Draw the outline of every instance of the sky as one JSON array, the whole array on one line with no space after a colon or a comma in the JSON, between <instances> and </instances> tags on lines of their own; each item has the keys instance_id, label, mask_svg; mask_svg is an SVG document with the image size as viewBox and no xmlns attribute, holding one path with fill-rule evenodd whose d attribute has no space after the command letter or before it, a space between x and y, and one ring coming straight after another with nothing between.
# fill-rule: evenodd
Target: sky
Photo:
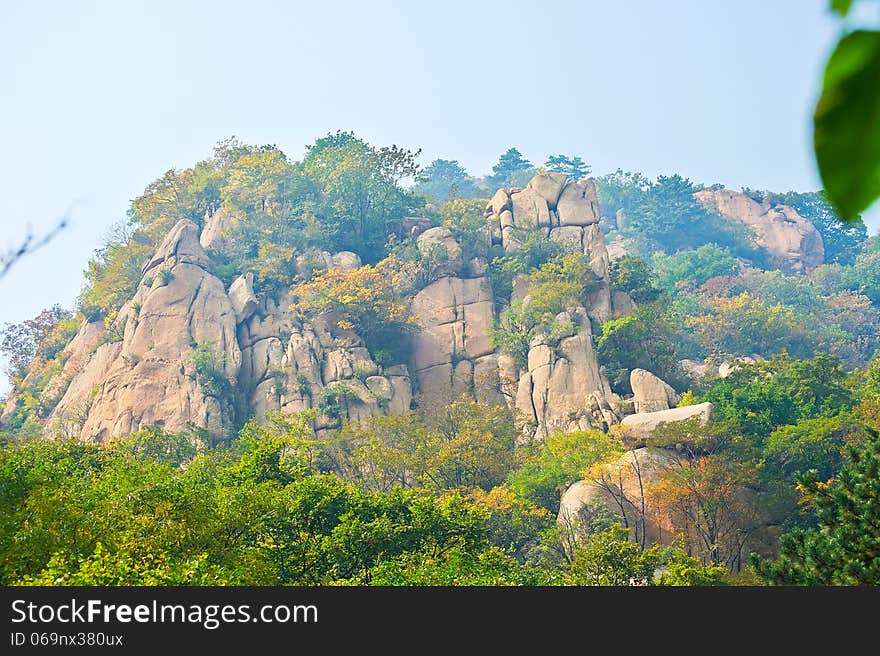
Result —
<instances>
[{"instance_id":1,"label":"sky","mask_svg":"<svg viewBox=\"0 0 880 656\"><path fill-rule=\"evenodd\" d=\"M70 216L69 226L45 247L18 262L0 282L0 324L23 321L54 303L73 306L89 256L143 188L168 169L188 167L210 155L213 144L232 135L249 144L275 144L294 159L300 159L307 144L333 130L351 130L374 144L421 148L424 165L436 158L456 159L474 175L487 173L502 152L513 145L537 165L556 152L582 156L598 175L619 168L655 175L679 173L699 183L776 190L814 190L820 187L812 152L811 119L825 61L842 28L823 0L559 0L555 2L470 0L341 2L191 1L61 2L0 0L0 250L18 244L29 229L38 235L51 229L61 216ZM873 233L880 224L880 211L866 216Z\"/></svg>"}]
</instances>

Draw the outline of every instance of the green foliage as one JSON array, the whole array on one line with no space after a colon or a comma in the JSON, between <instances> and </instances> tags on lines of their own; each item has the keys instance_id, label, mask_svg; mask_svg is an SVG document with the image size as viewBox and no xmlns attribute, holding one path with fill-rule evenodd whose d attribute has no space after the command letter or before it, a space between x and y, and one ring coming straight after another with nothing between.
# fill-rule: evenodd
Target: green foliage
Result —
<instances>
[{"instance_id":1,"label":"green foliage","mask_svg":"<svg viewBox=\"0 0 880 656\"><path fill-rule=\"evenodd\" d=\"M346 425L334 436L329 456L333 469L349 480L353 480L365 489L384 491L396 486L421 487L438 490L479 488L489 490L503 482L515 463L514 445L517 434L511 412L505 407L480 403L464 397L434 409L429 417L413 412L397 415L373 417L357 425Z\"/></svg>"},{"instance_id":2,"label":"green foliage","mask_svg":"<svg viewBox=\"0 0 880 656\"><path fill-rule=\"evenodd\" d=\"M676 348L678 330L666 308L657 302L639 305L634 314L611 320L602 325L602 331L596 342L599 359L613 389L621 393L631 393L629 379L631 371L636 368L647 369L675 387L681 388L686 387L686 378L678 363L679 359Z\"/></svg>"},{"instance_id":3,"label":"green foliage","mask_svg":"<svg viewBox=\"0 0 880 656\"><path fill-rule=\"evenodd\" d=\"M442 225L449 228L462 249L463 260L468 261L475 257L485 258L488 254L490 239L489 227L483 215L485 203L482 199L464 198L454 198L443 203L438 209Z\"/></svg>"},{"instance_id":4,"label":"green foliage","mask_svg":"<svg viewBox=\"0 0 880 656\"><path fill-rule=\"evenodd\" d=\"M187 460L185 468L174 462L182 455L154 450L160 433L117 441L106 447L75 441L39 441L10 444L0 448L0 568L3 583L27 583L108 585L197 584L305 585L369 581L372 567L407 553L432 554L435 558L454 549L474 555L490 550L487 513L454 492L439 498L416 490L393 489L386 493L367 493L317 470L319 446L311 435L308 417L275 416L264 426L249 424L230 448L206 450Z\"/></svg>"},{"instance_id":5,"label":"green foliage","mask_svg":"<svg viewBox=\"0 0 880 656\"><path fill-rule=\"evenodd\" d=\"M713 402L717 418L735 420L743 432L750 435L768 435L778 426L794 424L803 419L833 416L854 406L856 399L845 383L846 378L838 359L823 354L809 360L797 360L783 354L770 360L741 365L728 377L717 381L700 400Z\"/></svg>"},{"instance_id":6,"label":"green foliage","mask_svg":"<svg viewBox=\"0 0 880 656\"><path fill-rule=\"evenodd\" d=\"M436 202L440 203L459 198L471 198L480 192L464 168L455 160L436 159L419 174L419 182L412 188L413 192L429 196Z\"/></svg>"},{"instance_id":7,"label":"green foliage","mask_svg":"<svg viewBox=\"0 0 880 656\"><path fill-rule=\"evenodd\" d=\"M202 586L227 584L221 572L205 564L205 554L183 561L169 561L167 554L144 552L133 554L123 546L110 554L101 542L97 542L93 553L85 557L74 557L63 552L55 553L41 572L35 576L25 576L18 585L53 586Z\"/></svg>"},{"instance_id":8,"label":"green foliage","mask_svg":"<svg viewBox=\"0 0 880 656\"><path fill-rule=\"evenodd\" d=\"M324 416L336 420L340 419L343 408L347 407L349 403L361 401L346 383L341 381L337 381L328 384L321 390L318 400L318 406Z\"/></svg>"},{"instance_id":9,"label":"green foliage","mask_svg":"<svg viewBox=\"0 0 880 656\"><path fill-rule=\"evenodd\" d=\"M880 31L857 30L843 36L828 60L824 75L822 93L816 106L814 118L814 141L817 163L828 198L845 221L854 220L880 196L880 133L877 129L880 104Z\"/></svg>"},{"instance_id":10,"label":"green foliage","mask_svg":"<svg viewBox=\"0 0 880 656\"><path fill-rule=\"evenodd\" d=\"M364 340L371 353L385 352L398 363L406 358L407 333L414 320L407 303L407 296L413 291L420 268L418 264L398 260L393 254L374 265L366 265L351 271L332 268L316 276L308 282L299 284L292 289L294 304L290 307L303 318L312 319L321 316L334 320L337 328L344 330L355 330Z\"/></svg>"},{"instance_id":11,"label":"green foliage","mask_svg":"<svg viewBox=\"0 0 880 656\"><path fill-rule=\"evenodd\" d=\"M732 276L740 270L739 262L731 254L729 250L710 242L694 250L681 251L671 256L658 251L653 256L653 266L660 288L673 295L684 289L693 290L712 278L719 276Z\"/></svg>"},{"instance_id":12,"label":"green foliage","mask_svg":"<svg viewBox=\"0 0 880 656\"><path fill-rule=\"evenodd\" d=\"M703 565L699 559L689 555L680 549L674 548L664 556L660 557L661 562L659 579L655 575L655 584L662 586L714 586L725 585L727 570L723 567L716 565Z\"/></svg>"},{"instance_id":13,"label":"green foliage","mask_svg":"<svg viewBox=\"0 0 880 656\"><path fill-rule=\"evenodd\" d=\"M569 254L552 259L532 271L528 277L528 295L526 299L512 302L509 308L503 311L490 334L493 345L500 350L513 356L520 369L525 366L529 345L536 336L543 335L551 343L555 343L560 335L569 334L583 324L587 317L572 317L562 326L556 316L569 308L588 305L589 294L596 288L597 280L585 256L578 254Z\"/></svg>"},{"instance_id":14,"label":"green foliage","mask_svg":"<svg viewBox=\"0 0 880 656\"><path fill-rule=\"evenodd\" d=\"M830 480L822 480L815 471L805 472L798 484L803 499L815 515L817 527L808 529L796 529L782 536L779 558L771 562L752 555L752 563L760 575L771 584L794 585L880 585L880 559L876 556L880 537L880 434L871 429L868 439L858 446L848 446L845 451L846 459L840 471Z\"/></svg>"},{"instance_id":15,"label":"green foliage","mask_svg":"<svg viewBox=\"0 0 880 656\"><path fill-rule=\"evenodd\" d=\"M515 186L524 186L523 177L529 178L534 171L531 163L522 157L522 155L518 149L512 147L500 156L498 161L492 168L493 174L487 178L492 189L503 188Z\"/></svg>"},{"instance_id":16,"label":"green foliage","mask_svg":"<svg viewBox=\"0 0 880 656\"><path fill-rule=\"evenodd\" d=\"M570 575L570 582L574 585L603 586L629 586L650 585L654 577L654 571L660 561L655 550L644 551L628 540L628 531L619 525L614 525L607 531L591 535L585 544L578 548L571 564Z\"/></svg>"},{"instance_id":17,"label":"green foliage","mask_svg":"<svg viewBox=\"0 0 880 656\"><path fill-rule=\"evenodd\" d=\"M197 381L206 395L220 399L228 397L232 394L232 386L226 375L226 353L218 349L213 340L207 340L193 348L191 357Z\"/></svg>"},{"instance_id":18,"label":"green foliage","mask_svg":"<svg viewBox=\"0 0 880 656\"><path fill-rule=\"evenodd\" d=\"M791 308L781 304L770 305L762 299L744 292L734 297L711 297L707 299L705 311L687 319L684 324L696 335L705 352L714 356L751 355L770 356L786 348L798 356L809 356L812 351L807 332Z\"/></svg>"},{"instance_id":19,"label":"green foliage","mask_svg":"<svg viewBox=\"0 0 880 656\"><path fill-rule=\"evenodd\" d=\"M763 444L763 456L766 478L781 481L793 486L798 476L812 470L823 480L831 478L842 466L842 451L845 445L854 443L864 436L863 428L854 418L846 414L839 414L834 416L803 419L792 425L781 425L768 435Z\"/></svg>"},{"instance_id":20,"label":"green foliage","mask_svg":"<svg viewBox=\"0 0 880 656\"><path fill-rule=\"evenodd\" d=\"M622 443L606 434L598 431L578 431L571 433L551 433L544 443L531 443L524 452L522 465L507 475L507 485L520 498L554 514L558 513L561 493L570 485L580 479L587 468L620 455L623 450Z\"/></svg>"},{"instance_id":21,"label":"green foliage","mask_svg":"<svg viewBox=\"0 0 880 656\"><path fill-rule=\"evenodd\" d=\"M561 246L556 242L551 240L540 231L527 230L520 241L524 245L519 250L495 257L491 261L487 274L497 304L507 303L511 297L515 277L520 274L526 274L561 255Z\"/></svg>"},{"instance_id":22,"label":"green foliage","mask_svg":"<svg viewBox=\"0 0 880 656\"><path fill-rule=\"evenodd\" d=\"M584 162L582 158L578 156L552 155L545 161L544 168L549 171L563 173L571 179L576 181L586 178L591 171L591 167Z\"/></svg>"},{"instance_id":23,"label":"green foliage","mask_svg":"<svg viewBox=\"0 0 880 656\"><path fill-rule=\"evenodd\" d=\"M45 362L53 360L78 330L79 325L71 313L56 304L34 317L19 324L5 324L0 334L0 352L7 360L7 373L13 382L17 379L22 379L27 375L29 366L36 357Z\"/></svg>"},{"instance_id":24,"label":"green foliage","mask_svg":"<svg viewBox=\"0 0 880 656\"><path fill-rule=\"evenodd\" d=\"M735 255L761 260L759 255L748 238L748 232L743 224L726 219L703 208L693 195L702 188L679 175L659 176L654 183L638 173L618 171L601 177L596 180L600 204L606 217L615 216L618 210L622 210L623 223L618 222L617 229L633 241L640 255L649 258L655 250L672 254L680 250L694 249L711 242L727 248Z\"/></svg>"},{"instance_id":25,"label":"green foliage","mask_svg":"<svg viewBox=\"0 0 880 656\"><path fill-rule=\"evenodd\" d=\"M622 291L628 294L633 301L637 303L650 302L658 299L660 292L656 285L657 281L652 266L639 257L627 254L611 263L609 270L609 280L612 289Z\"/></svg>"},{"instance_id":26,"label":"green foliage","mask_svg":"<svg viewBox=\"0 0 880 656\"><path fill-rule=\"evenodd\" d=\"M552 572L523 565L495 546L476 553L456 547L446 552L439 554L406 553L393 560L381 562L371 571L370 585L381 586L527 586L550 585L557 581Z\"/></svg>"},{"instance_id":27,"label":"green foliage","mask_svg":"<svg viewBox=\"0 0 880 656\"><path fill-rule=\"evenodd\" d=\"M308 147L303 163L303 169L307 177L316 183L323 192L321 224L322 233L333 251L346 250L354 251L366 262L376 262L382 258L388 232L386 222L406 215L407 211L422 204L417 197L400 186L401 180L417 176L420 170L416 160L420 151L410 151L396 146L377 148L358 138L353 133L340 131L317 140L314 144Z\"/></svg>"}]
</instances>

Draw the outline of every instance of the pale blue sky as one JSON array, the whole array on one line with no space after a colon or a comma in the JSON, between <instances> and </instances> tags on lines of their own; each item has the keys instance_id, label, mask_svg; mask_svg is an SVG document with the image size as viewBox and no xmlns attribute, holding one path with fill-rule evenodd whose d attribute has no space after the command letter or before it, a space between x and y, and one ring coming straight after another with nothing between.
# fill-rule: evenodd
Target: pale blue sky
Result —
<instances>
[{"instance_id":1,"label":"pale blue sky","mask_svg":"<svg viewBox=\"0 0 880 656\"><path fill-rule=\"evenodd\" d=\"M41 232L73 205L72 225L50 245L18 264L0 284L0 323L23 320L55 302L73 304L87 260L112 222L124 216L129 200L168 168L188 166L210 154L213 143L232 134L248 143L275 143L295 159L314 138L336 129L350 129L373 143L422 147L424 164L437 157L458 159L474 175L488 171L501 152L514 145L536 164L555 152L581 155L599 173L621 168L656 174L678 172L699 182L780 190L811 190L819 187L811 150L810 117L824 61L840 29L823 0L589 0L566 2L445 0L434 2L274 2L254 0L231 2L53 2L0 0L0 245L11 245L23 236L26 223Z\"/></svg>"}]
</instances>

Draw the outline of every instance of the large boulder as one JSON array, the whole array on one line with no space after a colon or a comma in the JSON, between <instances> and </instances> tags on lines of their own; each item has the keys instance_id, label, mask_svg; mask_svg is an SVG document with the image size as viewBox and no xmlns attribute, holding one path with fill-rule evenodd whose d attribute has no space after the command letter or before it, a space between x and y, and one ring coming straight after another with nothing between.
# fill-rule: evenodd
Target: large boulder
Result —
<instances>
[{"instance_id":1,"label":"large boulder","mask_svg":"<svg viewBox=\"0 0 880 656\"><path fill-rule=\"evenodd\" d=\"M636 533L633 537L643 544L668 543L675 539L669 521L653 502L651 487L658 482L663 472L676 464L681 456L670 450L644 447L625 452L618 460L593 469L591 478L578 481L568 487L561 497L557 520L564 525L576 525L580 536L586 535L590 513L598 507L620 517L622 523L630 527Z\"/></svg>"},{"instance_id":2,"label":"large boulder","mask_svg":"<svg viewBox=\"0 0 880 656\"><path fill-rule=\"evenodd\" d=\"M433 275L453 275L462 268L462 250L449 229L442 226L431 228L420 234L417 240L417 246L423 259L431 264Z\"/></svg>"},{"instance_id":3,"label":"large boulder","mask_svg":"<svg viewBox=\"0 0 880 656\"><path fill-rule=\"evenodd\" d=\"M695 198L704 206L727 218L742 222L753 231L755 244L766 251L769 265L789 273L805 273L813 270L824 262L824 246L821 236L812 223L801 216L791 207L757 202L745 194L727 189L705 189L695 193Z\"/></svg>"},{"instance_id":4,"label":"large boulder","mask_svg":"<svg viewBox=\"0 0 880 656\"><path fill-rule=\"evenodd\" d=\"M231 234L233 229L241 220L241 216L224 208L220 208L211 213L206 212L203 228L200 237L201 246L207 251L217 253L227 253L233 244Z\"/></svg>"},{"instance_id":5,"label":"large boulder","mask_svg":"<svg viewBox=\"0 0 880 656\"><path fill-rule=\"evenodd\" d=\"M671 386L647 370L637 368L631 371L630 384L634 394L635 412L640 413L656 412L674 407L681 401L680 397Z\"/></svg>"},{"instance_id":6,"label":"large boulder","mask_svg":"<svg viewBox=\"0 0 880 656\"><path fill-rule=\"evenodd\" d=\"M675 423L697 418L702 426L707 424L713 416L714 406L710 401L698 404L651 412L639 413L626 416L621 421L621 425L629 436L643 440L651 437L654 431L662 424Z\"/></svg>"},{"instance_id":7,"label":"large boulder","mask_svg":"<svg viewBox=\"0 0 880 656\"><path fill-rule=\"evenodd\" d=\"M236 317L237 323L241 323L249 318L259 307L259 302L253 290L253 273L248 273L239 276L230 286L228 293Z\"/></svg>"}]
</instances>

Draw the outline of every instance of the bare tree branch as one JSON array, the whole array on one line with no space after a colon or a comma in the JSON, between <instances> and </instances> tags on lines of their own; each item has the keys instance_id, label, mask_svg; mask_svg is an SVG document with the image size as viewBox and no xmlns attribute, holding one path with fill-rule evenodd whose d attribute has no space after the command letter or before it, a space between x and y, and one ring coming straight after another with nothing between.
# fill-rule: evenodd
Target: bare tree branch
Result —
<instances>
[{"instance_id":1,"label":"bare tree branch","mask_svg":"<svg viewBox=\"0 0 880 656\"><path fill-rule=\"evenodd\" d=\"M5 252L0 253L0 280L6 275L15 263L23 257L34 252L48 243L59 233L66 228L70 221L71 208L70 207L59 220L55 227L40 237L35 236L29 226L26 236L20 245L9 249Z\"/></svg>"}]
</instances>

